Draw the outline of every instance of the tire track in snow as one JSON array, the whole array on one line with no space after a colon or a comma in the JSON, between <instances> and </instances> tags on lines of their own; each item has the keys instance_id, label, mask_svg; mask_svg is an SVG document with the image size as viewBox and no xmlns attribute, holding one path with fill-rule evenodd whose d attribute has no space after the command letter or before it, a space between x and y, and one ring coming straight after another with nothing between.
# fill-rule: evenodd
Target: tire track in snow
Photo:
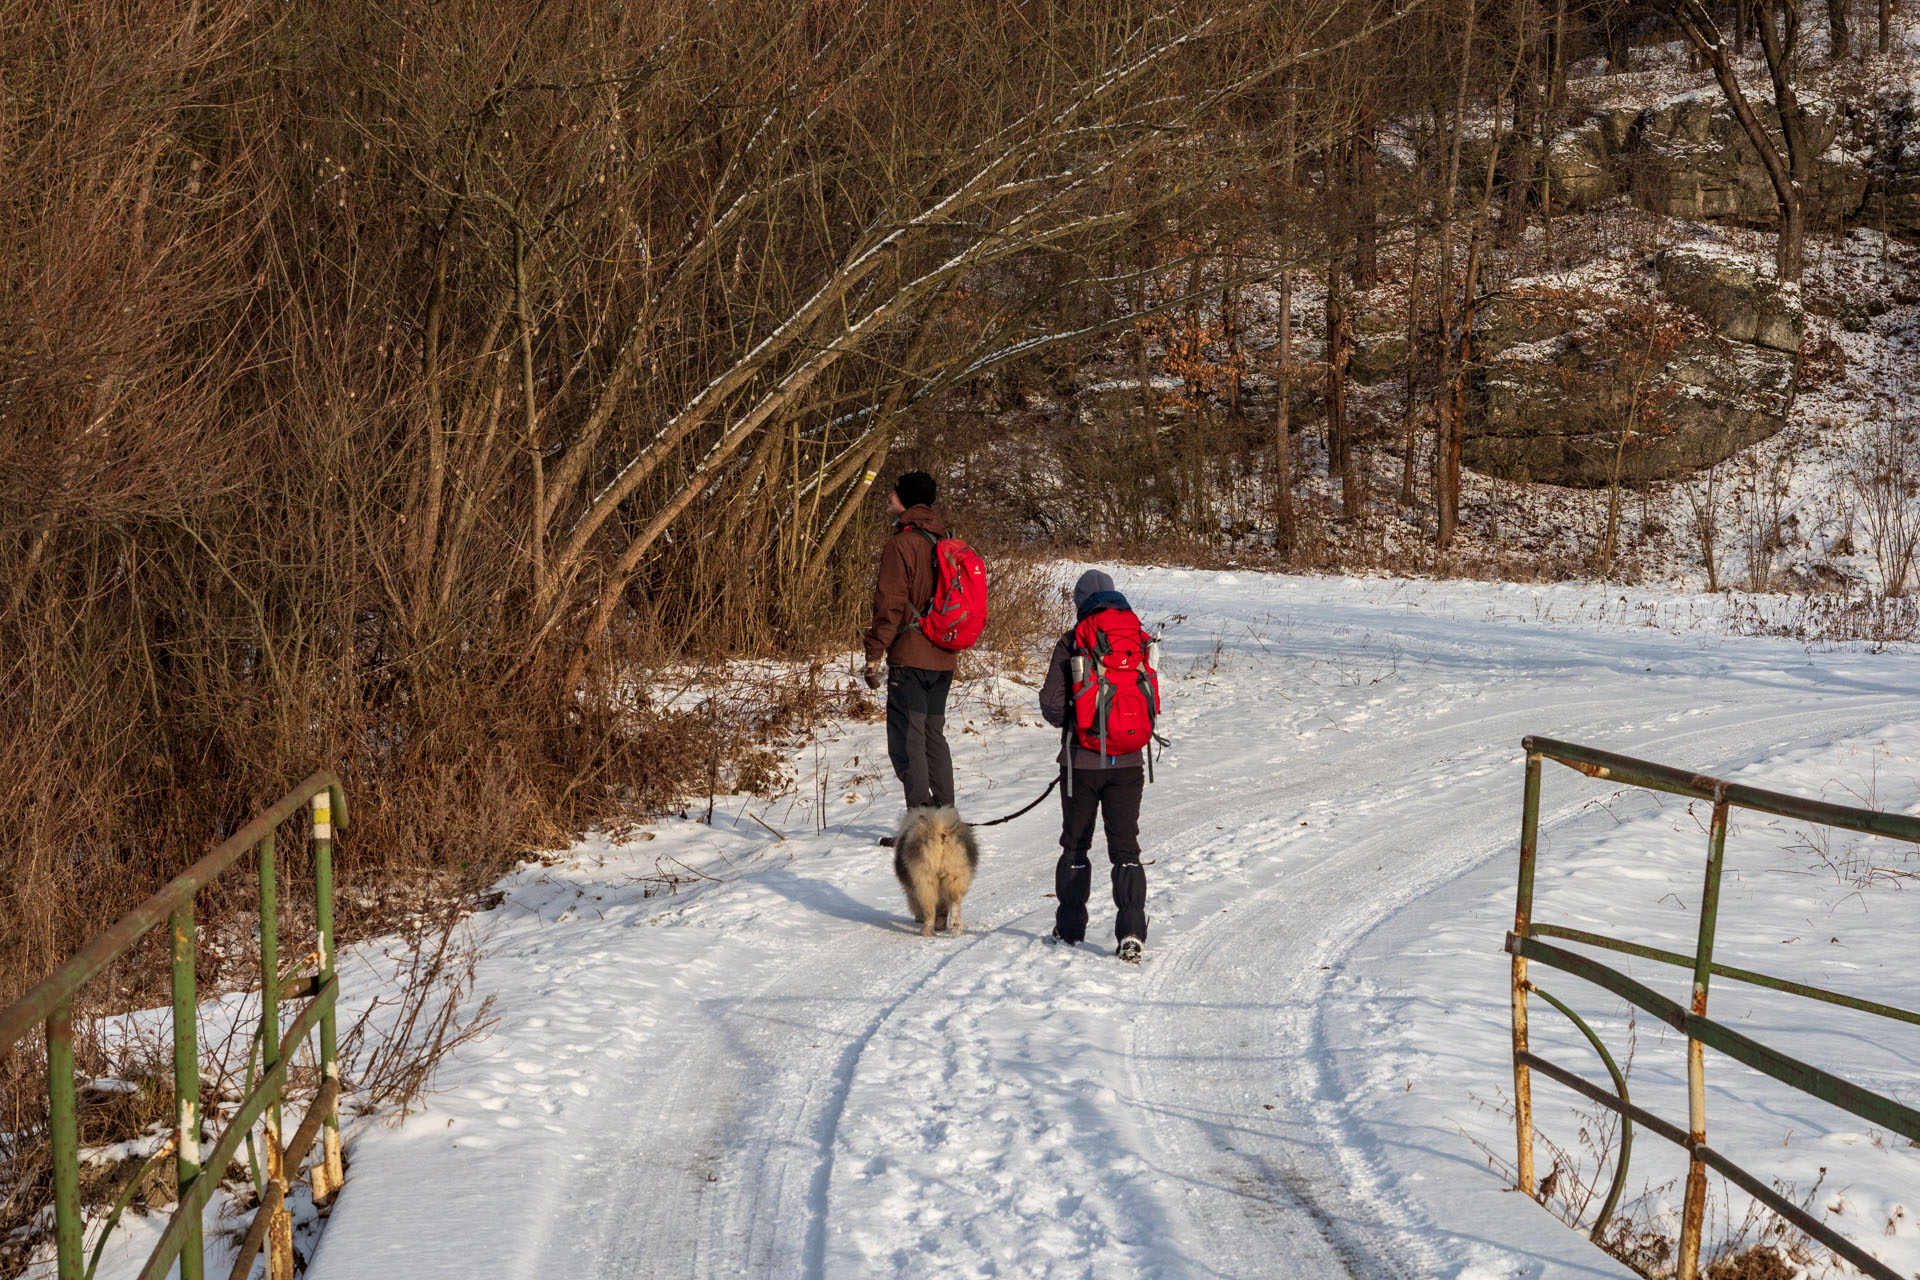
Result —
<instances>
[{"instance_id":1,"label":"tire track in snow","mask_svg":"<svg viewBox=\"0 0 1920 1280\"><path fill-rule=\"evenodd\" d=\"M828 1195L835 1163L835 1148L840 1122L860 1061L876 1035L903 1005L919 993L936 977L986 939L985 933L968 938L960 949L947 953L873 1017L866 1029L845 1048L833 1078L836 1085L823 1105L818 1140L818 1164L812 1184L805 1250L805 1275L816 1280L826 1275Z\"/></svg>"},{"instance_id":2,"label":"tire track in snow","mask_svg":"<svg viewBox=\"0 0 1920 1280\"><path fill-rule=\"evenodd\" d=\"M1351 1107L1334 1077L1324 1017L1327 980L1370 926L1425 893L1511 851L1518 830L1516 801L1429 841L1426 854L1405 877L1369 882L1366 867L1387 865L1406 837L1382 830L1249 894L1241 903L1209 914L1162 952L1169 964L1153 973L1155 993L1228 968L1244 967L1265 975L1292 975L1287 989L1270 993L1278 1014L1272 1041L1311 1044L1311 1051L1287 1055L1276 1063L1291 1115L1278 1121L1285 1136L1265 1145L1287 1149L1298 1165L1215 1141L1216 1158L1245 1177L1250 1169L1281 1183L1306 1206L1354 1276L1444 1275L1447 1260L1434 1255L1424 1213L1395 1188L1390 1170L1376 1168ZM1811 721L1804 707L1738 705L1724 718L1662 734L1655 725L1673 719L1674 706L1650 703L1623 708L1617 698L1562 705L1555 714L1606 706L1616 721L1615 734L1638 733L1643 754L1711 770L1711 759L1741 762L1724 744L1767 726L1789 725L1802 740L1819 740L1877 727L1899 716L1911 704L1893 699L1859 702ZM1320 771L1345 780L1329 784L1319 779L1287 798L1293 806L1384 791L1365 807L1376 814L1422 788L1418 779L1391 786L1353 776L1354 762L1339 758ZM1248 1111L1258 1104L1238 1080L1230 1098L1203 1105L1194 1099L1155 1108L1157 1135L1177 1149L1195 1133L1216 1137L1218 1127L1195 1117ZM1190 1022L1150 1025L1142 1040L1148 1053L1196 1052L1196 1027ZM1301 954L1296 933L1258 927L1304 902L1319 922L1313 945ZM1520 730L1538 728L1543 713L1530 709L1481 717L1476 725L1525 720ZM1459 763L1470 768L1496 753L1512 752L1502 766L1518 777L1518 751L1488 746ZM1543 815L1543 828L1584 808L1590 796ZM1395 1240L1404 1262L1368 1249L1384 1239ZM1220 824L1233 833L1254 806L1242 807ZM1459 735L1461 725L1447 725L1412 736ZM1378 1232L1369 1240L1356 1237L1356 1225ZM1293 832L1278 828L1273 846Z\"/></svg>"},{"instance_id":3,"label":"tire track in snow","mask_svg":"<svg viewBox=\"0 0 1920 1280\"><path fill-rule=\"evenodd\" d=\"M894 1008L951 963L961 952L925 953L878 981L863 972L856 983L823 984L818 979L833 972L845 933L835 929L798 957L762 965L763 979L748 989L711 996L707 1021L688 1035L670 1061L646 1063L653 1118L669 1122L671 1136L694 1148L683 1179L666 1168L649 1140L670 1136L642 1120L617 1179L657 1189L634 1200L612 1202L569 1231L582 1251L576 1273L594 1275L721 1276L799 1274L818 1276L824 1245L824 1194L832 1170L832 1144L853 1066ZM740 1034L748 1023L774 1023L779 1031L804 1033L755 1042ZM660 1193L659 1184L690 1184L695 1199ZM796 973L813 978L812 991L793 994Z\"/></svg>"},{"instance_id":4,"label":"tire track in snow","mask_svg":"<svg viewBox=\"0 0 1920 1280\"><path fill-rule=\"evenodd\" d=\"M1401 1229L1407 1224L1397 1206L1354 1191L1318 1129L1315 1100L1294 1089L1278 1095L1260 1088L1260 1072L1217 1076L1212 1096L1156 1097L1140 1062L1211 1052L1224 1058L1261 1040L1277 1047L1309 1043L1307 1016L1315 1001L1310 976L1354 918L1378 917L1381 883L1370 870L1395 838L1389 834L1345 843L1337 814L1361 797L1375 796L1364 808L1373 813L1432 787L1425 773L1410 773L1396 762L1435 741L1485 740L1495 727L1538 716L1510 708L1419 728L1398 741L1393 761L1383 762L1372 744L1347 747L1244 799L1227 813L1211 813L1167 836L1156 831L1155 843L1176 848L1184 835L1239 852L1225 867L1211 868L1195 896L1184 893L1193 871L1171 878L1176 897L1198 896L1183 920L1169 921L1146 989L1175 1015L1144 1024L1128 1056L1156 1138L1197 1180L1210 1175L1254 1191L1232 1196L1195 1198L1200 1239L1231 1240L1242 1234L1230 1216L1279 1202L1305 1215L1321 1238L1331 1263L1356 1280L1388 1280L1432 1274L1431 1261ZM1264 1035L1244 1026L1244 1009L1196 999L1195 993L1218 987L1221 973L1247 973L1276 1021ZM1296 864L1263 887L1249 887L1232 874L1256 858L1275 854ZM1336 812L1304 841L1290 814ZM1310 930L1272 928L1271 921L1296 921L1302 914L1315 921ZM1584 712L1614 703L1604 698L1563 705L1563 710ZM1273 1058L1274 1079L1282 1080L1299 1054ZM1328 839L1343 841L1330 856L1311 852ZM1205 803L1192 800L1170 811L1188 814ZM1284 1097L1270 1108L1261 1097Z\"/></svg>"},{"instance_id":5,"label":"tire track in snow","mask_svg":"<svg viewBox=\"0 0 1920 1280\"><path fill-rule=\"evenodd\" d=\"M803 863L736 881L701 899L706 927L727 931L725 978L692 990L667 1062L651 1055L596 1083L596 1094L628 1102L603 1114L602 1164L581 1175L621 1181L625 1196L560 1209L548 1235L551 1268L585 1275L990 1274L1308 1274L1376 1279L1440 1273L1421 1209L1382 1167L1336 1081L1324 1017L1329 978L1368 923L1510 846L1518 809L1520 733L1580 723L1579 738L1654 732L1653 742L1719 741L1770 723L1807 731L1806 708L1839 694L1835 718L1894 717L1907 703L1828 688L1821 673L1773 671L1767 688L1671 639L1672 667L1641 685L1641 651L1580 636L1499 633L1451 618L1393 618L1349 639L1362 653L1292 654L1258 674L1282 701L1255 685L1189 686L1180 697L1208 717L1271 720L1280 752L1216 753L1164 774L1147 813L1157 940L1143 972L1088 952L1061 956L1037 945L1048 921L1053 815L1045 810L999 832L968 907L977 930L958 944L904 934L890 874L877 858ZM1392 833L1365 829L1389 800L1426 815L1404 880L1384 883L1372 870L1400 848ZM1381 643L1397 654L1427 649L1417 685L1363 685ZM1441 764L1495 780L1501 800L1489 807L1480 786L1439 805L1434 770ZM1328 662L1340 681L1304 688L1293 673ZM1625 675L1622 696L1563 698ZM1224 983L1247 993L1237 1007L1213 998Z\"/></svg>"},{"instance_id":6,"label":"tire track in snow","mask_svg":"<svg viewBox=\"0 0 1920 1280\"><path fill-rule=\"evenodd\" d=\"M1257 1208L1265 1217L1264 1227L1276 1249L1285 1248L1296 1263L1305 1264L1303 1253L1313 1253L1313 1274L1392 1277L1414 1274L1391 1261L1385 1262L1325 1207L1326 1197L1309 1195L1310 1179L1283 1162L1269 1162L1254 1171L1233 1171L1231 1189L1215 1185L1197 1198L1209 1215L1222 1202ZM1300 788L1296 781L1276 786L1270 770L1220 782L1243 797L1228 816L1217 813L1217 799L1206 796L1178 803L1164 811L1176 815L1200 808L1209 816L1190 830L1202 829L1218 819L1233 833L1269 820L1276 793L1290 795ZM969 1011L975 1002L967 998L985 988L993 971L1002 974L1033 964L1030 947L1014 952L1004 947L968 957L993 967L977 978L971 990L921 1013L911 1006L929 991L925 983L890 1009L887 1020L895 1026L946 1020L949 1006ZM912 1154L920 1157L916 1172L923 1183L936 1188L952 1202L970 1205L973 1212L993 1216L1009 1211L1009 1197L999 1196L979 1179L957 1179L937 1166L944 1157L940 1148L967 1146L963 1137ZM880 1064L863 1083L856 1072L854 1084L864 1084L868 1105L850 1109L861 1120L888 1113L890 1092L899 1088L901 1081L929 1075L933 1049L927 1049L917 1067L912 1062ZM1111 1199L1120 1199L1097 1169L1083 1168L1069 1172L1049 1169L1048 1177L1067 1180L1076 1212L1087 1210L1111 1220L1119 1216L1090 1193L1106 1191ZM843 1188L841 1208L846 1216L912 1217L913 1205L896 1194L861 1194L860 1190ZM1369 757L1366 748L1354 745L1319 767L1329 803L1353 787L1356 780L1353 757ZM1169 1257L1163 1246L1159 1260L1164 1266L1145 1270L1151 1274L1179 1273L1236 1275L1235 1259L1208 1260L1190 1253ZM1160 1206L1149 1201L1147 1209L1134 1209L1135 1214L1158 1213L1158 1234L1172 1239L1204 1242L1218 1233L1182 1230L1187 1210L1173 1201ZM883 1160L889 1132L897 1138L913 1127L891 1118L886 1125L867 1123L869 1132L852 1137L853 1153L869 1160ZM1063 1017L1063 973L1050 972L1058 966L1047 965L1048 975L1023 989L1026 997L1047 1008L1049 1022ZM903 1272L911 1252L890 1253L887 1245L876 1243L864 1251L850 1248L839 1257L843 1267L862 1267L867 1274L888 1261ZM1520 714L1508 709L1421 729L1412 739L1454 738L1468 729L1510 721ZM1172 1150L1146 1162L1166 1181L1204 1187L1181 1151ZM1059 1059L1059 1051L1022 1043L1020 1051L994 1061L991 1054L977 1055L1001 1071L1017 1070L1020 1061ZM1154 1110L1137 1070L1129 1066L1127 1100L1118 1110L1152 1117ZM1112 1133L1130 1127L1121 1122L1095 1117L1087 1126L1104 1134L1091 1140L1096 1151L1113 1149ZM1219 880L1223 867L1186 867L1159 889L1179 886L1191 879ZM1130 1257L1089 1259L1089 1274L1112 1274L1114 1265L1139 1266L1141 1258ZM1050 908L1044 906L1027 911L1016 919L1036 934L1047 927ZM1070 1267L1081 1258L1070 1248L1052 1260L1056 1267ZM1026 1228L1031 1234L1044 1232L1046 1224L1036 1215L1026 1215ZM981 1127L981 1117L953 1118L960 1130ZM1019 1262L1019 1253L1002 1242L995 1261L1011 1255ZM1597 699L1568 706L1586 708L1611 704L1611 700ZM1155 847L1178 845L1157 832L1152 837ZM1071 957L1076 964L1097 960L1093 955L1081 953ZM1069 1001L1082 994L1068 982L1064 993ZM943 1110L952 1108L951 1098L932 1104ZM1021 1271L1027 1274L1036 1262L1029 1257ZM1150 975L1162 972L1156 962L1145 971ZM1244 1224L1233 1237L1244 1244ZM1090 1230L1081 1235L1095 1239L1100 1233ZM1121 970L1115 978L1138 976ZM1209 929L1217 918L1205 917ZM896 1164L904 1153L895 1151ZM1162 1135L1162 1148L1170 1146Z\"/></svg>"},{"instance_id":7,"label":"tire track in snow","mask_svg":"<svg viewBox=\"0 0 1920 1280\"><path fill-rule=\"evenodd\" d=\"M1128 976L1038 942L1025 918L999 930L998 945L973 952L943 1001L917 998L894 1008L884 1043L876 1037L853 1083L840 1138L832 1211L848 1227L832 1259L831 1274L916 1274L931 1264L950 1274L1164 1274L1152 1262L1165 1254L1169 1223L1157 1200L1135 1185L1142 1168L1127 1099L1079 1059L1112 1041L1111 1027ZM956 1215L970 1255L944 1257L942 1232Z\"/></svg>"}]
</instances>

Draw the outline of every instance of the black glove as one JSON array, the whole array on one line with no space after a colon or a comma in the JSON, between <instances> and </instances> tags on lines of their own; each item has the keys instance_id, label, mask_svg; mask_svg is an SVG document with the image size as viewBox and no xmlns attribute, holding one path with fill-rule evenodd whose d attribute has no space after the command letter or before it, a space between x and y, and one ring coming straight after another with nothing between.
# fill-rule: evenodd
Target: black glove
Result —
<instances>
[{"instance_id":1,"label":"black glove","mask_svg":"<svg viewBox=\"0 0 1920 1280\"><path fill-rule=\"evenodd\" d=\"M877 691L882 685L884 678L881 667L869 661L864 668L862 677L868 689Z\"/></svg>"}]
</instances>

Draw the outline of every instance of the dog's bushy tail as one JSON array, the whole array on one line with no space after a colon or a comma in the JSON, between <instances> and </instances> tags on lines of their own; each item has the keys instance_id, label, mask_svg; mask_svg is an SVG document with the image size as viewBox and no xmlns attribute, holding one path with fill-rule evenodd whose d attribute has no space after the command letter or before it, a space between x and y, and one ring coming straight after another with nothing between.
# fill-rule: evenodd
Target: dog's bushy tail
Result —
<instances>
[{"instance_id":1,"label":"dog's bushy tail","mask_svg":"<svg viewBox=\"0 0 1920 1280\"><path fill-rule=\"evenodd\" d=\"M921 921L925 935L940 927L960 928L960 904L969 889L978 860L978 845L971 828L952 807L910 810L903 819L895 850L895 868L916 920Z\"/></svg>"},{"instance_id":2,"label":"dog's bushy tail","mask_svg":"<svg viewBox=\"0 0 1920 1280\"><path fill-rule=\"evenodd\" d=\"M956 852L969 869L977 867L979 855L977 842L971 825L961 819L955 808L949 806L922 811L925 815L922 820L929 825L924 837L929 847L939 847L949 858Z\"/></svg>"}]
</instances>

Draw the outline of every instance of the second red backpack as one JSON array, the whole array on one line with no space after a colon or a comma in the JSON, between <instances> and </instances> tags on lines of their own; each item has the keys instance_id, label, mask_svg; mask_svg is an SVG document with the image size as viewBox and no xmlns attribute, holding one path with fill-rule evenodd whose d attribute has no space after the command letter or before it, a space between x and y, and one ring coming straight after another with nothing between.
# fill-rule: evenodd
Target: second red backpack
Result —
<instances>
[{"instance_id":1,"label":"second red backpack","mask_svg":"<svg viewBox=\"0 0 1920 1280\"><path fill-rule=\"evenodd\" d=\"M967 543L953 536L941 537L921 528L917 530L932 541L935 583L931 599L916 620L919 629L933 644L950 651L964 650L977 642L987 622L987 588L984 561Z\"/></svg>"},{"instance_id":2,"label":"second red backpack","mask_svg":"<svg viewBox=\"0 0 1920 1280\"><path fill-rule=\"evenodd\" d=\"M1112 758L1144 750L1152 740L1161 705L1155 663L1157 643L1131 610L1106 608L1080 621L1073 633L1075 680L1072 691L1075 734L1081 747Z\"/></svg>"}]
</instances>

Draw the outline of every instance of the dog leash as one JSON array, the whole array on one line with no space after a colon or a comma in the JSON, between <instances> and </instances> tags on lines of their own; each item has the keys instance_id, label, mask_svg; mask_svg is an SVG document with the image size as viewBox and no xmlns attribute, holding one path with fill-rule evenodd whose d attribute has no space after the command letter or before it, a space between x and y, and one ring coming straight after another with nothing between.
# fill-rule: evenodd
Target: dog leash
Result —
<instances>
[{"instance_id":1,"label":"dog leash","mask_svg":"<svg viewBox=\"0 0 1920 1280\"><path fill-rule=\"evenodd\" d=\"M971 823L967 825L977 828L998 825L1011 821L1029 812L1045 800L1061 782L1062 777L1067 776L1067 767L1064 763L1045 790L1034 800L1019 810L999 818L984 822ZM1150 743L1146 754L1148 772L1150 778L1152 766L1152 752ZM1166 739L1155 733L1152 739L1164 748L1169 744Z\"/></svg>"},{"instance_id":2,"label":"dog leash","mask_svg":"<svg viewBox=\"0 0 1920 1280\"><path fill-rule=\"evenodd\" d=\"M1039 796L1020 809L998 818L989 821L968 823L968 827L977 828L1004 824L1020 817L1031 811L1044 801L1060 784L1062 777L1067 776L1067 768L1063 765ZM893 842L891 837L882 837L879 842L884 847L892 847ZM1164 747L1168 741L1155 733L1154 739ZM1149 748L1148 759L1150 763L1152 754Z\"/></svg>"},{"instance_id":3,"label":"dog leash","mask_svg":"<svg viewBox=\"0 0 1920 1280\"><path fill-rule=\"evenodd\" d=\"M1003 824L1026 814L1043 802L1059 784L1061 775L1057 773L1049 785L1036 799L1017 811L989 821L971 823L967 825L977 828Z\"/></svg>"},{"instance_id":4,"label":"dog leash","mask_svg":"<svg viewBox=\"0 0 1920 1280\"><path fill-rule=\"evenodd\" d=\"M970 828L984 827L1003 824L1024 815L1036 807L1049 796L1061 780L1057 773L1052 782L1036 799L1017 811L989 821L965 824ZM882 847L890 848L895 847L895 838L891 836L881 836L877 843Z\"/></svg>"}]
</instances>

